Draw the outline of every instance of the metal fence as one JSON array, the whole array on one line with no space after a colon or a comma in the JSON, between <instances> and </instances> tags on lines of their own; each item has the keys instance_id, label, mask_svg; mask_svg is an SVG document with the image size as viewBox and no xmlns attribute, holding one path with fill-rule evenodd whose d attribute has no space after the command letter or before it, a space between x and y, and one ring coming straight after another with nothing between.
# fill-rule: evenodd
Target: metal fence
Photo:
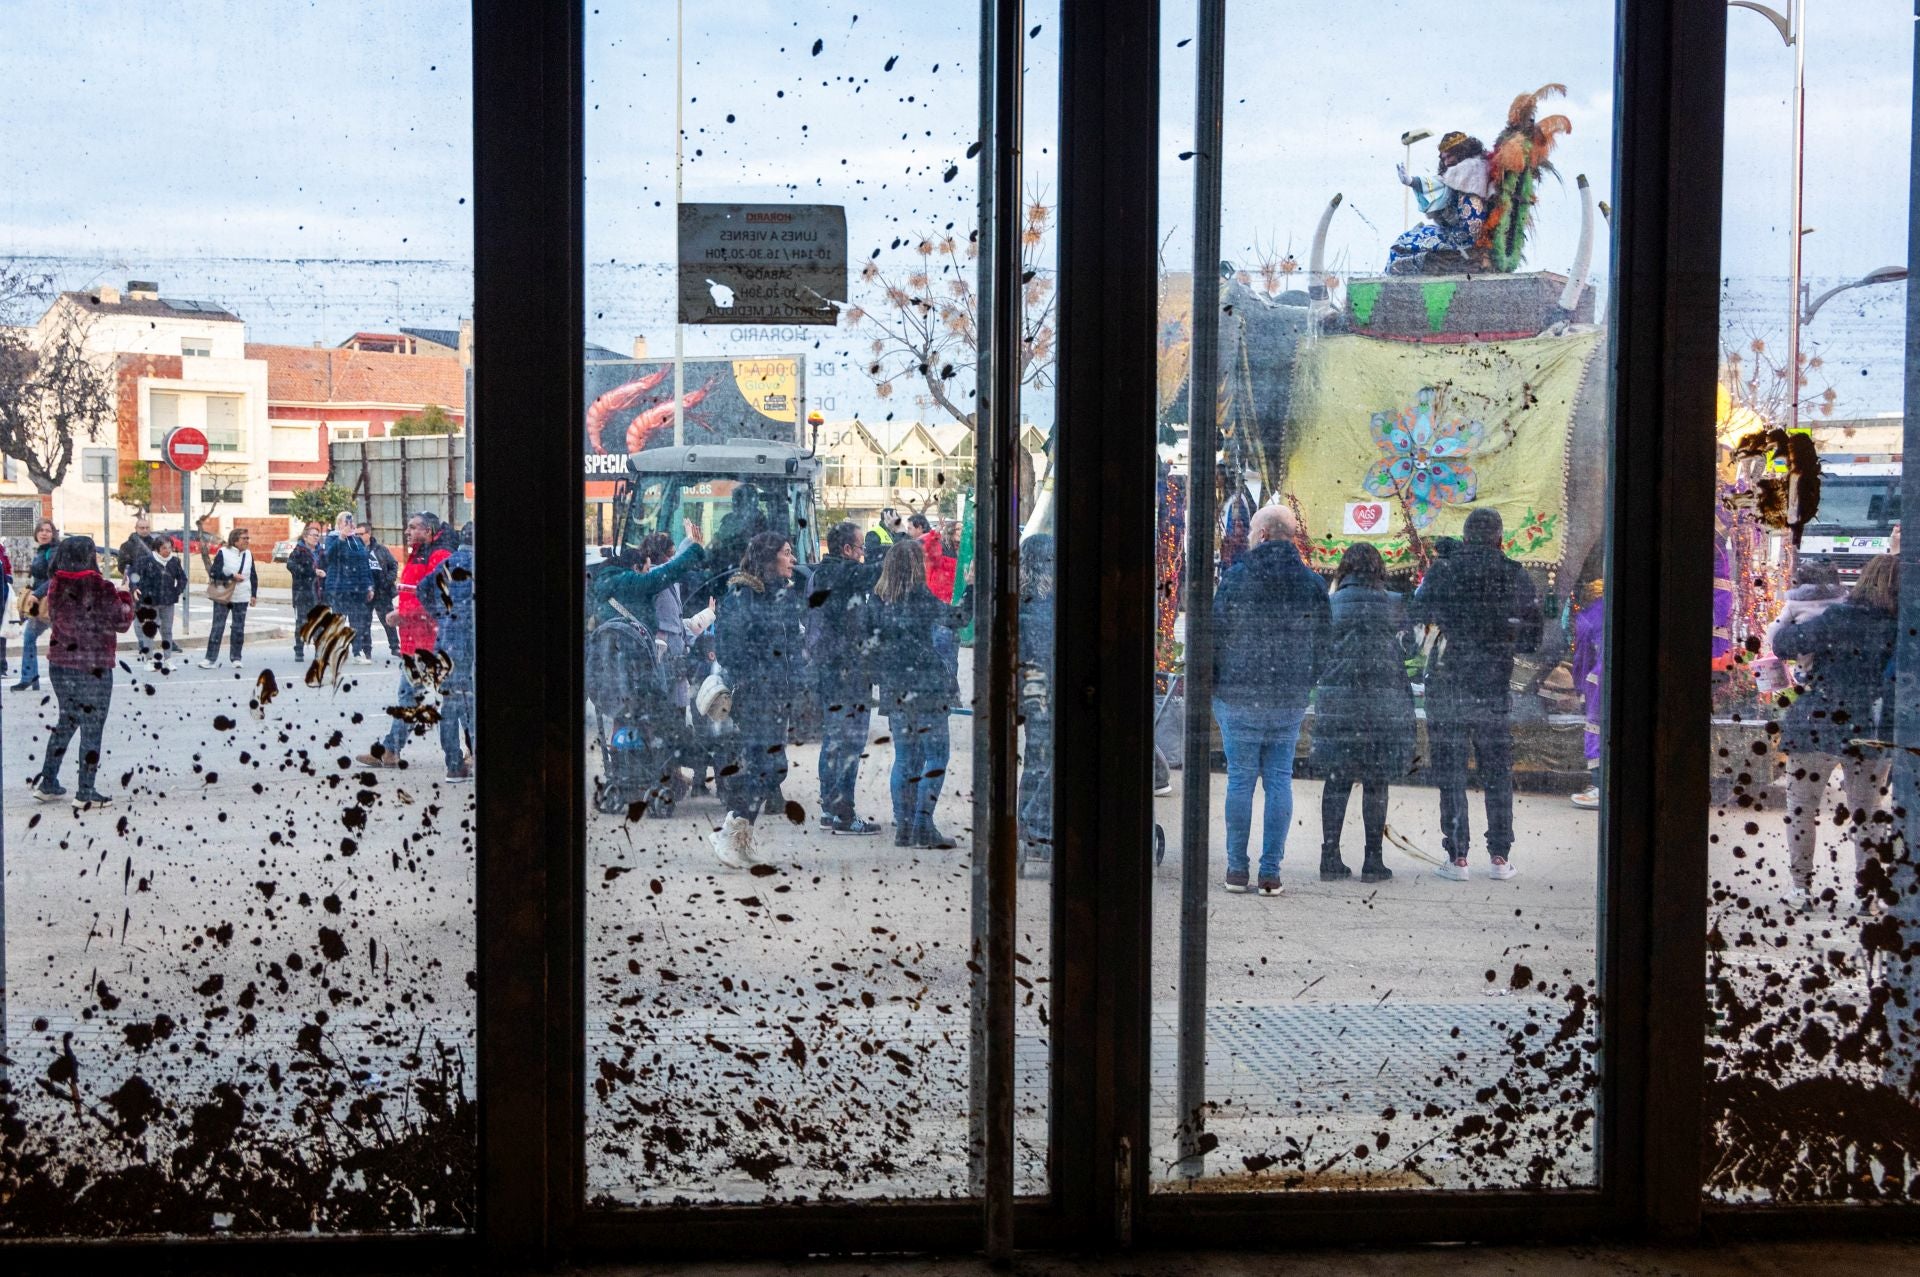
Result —
<instances>
[{"instance_id":1,"label":"metal fence","mask_svg":"<svg viewBox=\"0 0 1920 1277\"><path fill-rule=\"evenodd\" d=\"M471 503L466 492L466 438L464 434L391 437L330 443L330 479L353 493L357 517L372 524L376 535L385 543L402 544L406 519L413 513L429 509L457 527L471 519Z\"/></svg>"}]
</instances>

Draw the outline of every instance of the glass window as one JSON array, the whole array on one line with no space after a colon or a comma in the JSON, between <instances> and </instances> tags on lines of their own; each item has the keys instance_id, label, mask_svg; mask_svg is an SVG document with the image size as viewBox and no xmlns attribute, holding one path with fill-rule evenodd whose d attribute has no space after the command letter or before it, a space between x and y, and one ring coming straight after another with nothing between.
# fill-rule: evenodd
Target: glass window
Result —
<instances>
[{"instance_id":1,"label":"glass window","mask_svg":"<svg viewBox=\"0 0 1920 1277\"><path fill-rule=\"evenodd\" d=\"M180 393L156 390L149 393L149 445L156 450L162 448L167 434L180 425Z\"/></svg>"},{"instance_id":2,"label":"glass window","mask_svg":"<svg viewBox=\"0 0 1920 1277\"><path fill-rule=\"evenodd\" d=\"M1474 59L1434 58L1431 6L1401 3L1342 9L1231 7L1220 79L1209 79L1193 6L1164 10L1158 547L1159 606L1153 939L1152 1156L1157 1191L1577 1188L1597 1182L1599 794L1606 762L1598 695L1603 666L1609 259L1597 203L1610 198L1616 5L1591 0L1556 8L1557 36L1514 43L1492 76ZM1217 93L1224 112L1220 224L1195 226L1196 185L1214 180L1210 141L1193 133L1197 97ZM1369 66L1420 65L1419 90L1386 110L1357 107L1353 72L1360 47ZM1488 30L1515 30L1536 18L1535 6L1500 2L1475 11Z\"/></svg>"},{"instance_id":3,"label":"glass window","mask_svg":"<svg viewBox=\"0 0 1920 1277\"><path fill-rule=\"evenodd\" d=\"M457 0L293 6L210 0L165 23L137 4L101 3L79 27L65 11L14 6L0 53L0 112L11 124L8 189L38 193L8 206L0 249L0 293L0 343L36 339L40 367L62 366L76 394L39 418L30 473L52 477L44 496L8 467L0 529L24 585L32 555L11 515L25 503L28 534L43 502L63 537L53 547L52 626L7 627L8 692L0 705L0 848L4 861L0 1237L184 1237L462 1232L476 1221L475 826L471 761L472 561L451 527L409 546L394 528L387 558L345 537L300 560L274 561L292 527L263 428L271 403L326 400L333 349L350 332L403 324L448 330L472 312L470 6ZM148 466L170 429L204 428L214 451L185 491L172 469ZM334 479L397 505L404 476L394 467ZM83 477L83 448L98 445L123 459L113 491ZM407 506L429 507L450 482L444 462ZM105 287L102 262L142 281ZM162 547L130 537L143 512ZM253 572L226 541L248 532Z\"/></svg>"},{"instance_id":4,"label":"glass window","mask_svg":"<svg viewBox=\"0 0 1920 1277\"><path fill-rule=\"evenodd\" d=\"M1911 110L1914 98L1912 13L1887 4L1833 8L1784 6L1796 45L1753 13L1730 9L1720 327L1722 348L1715 539L1698 550L1715 564L1707 977L1708 997L1705 1196L1714 1203L1761 1205L1916 1201L1920 1188L1920 1025L1916 1025L1916 878L1908 821L1917 809L1913 746L1920 741L1920 655L1916 551L1903 547L1901 511L1916 476L1903 459L1913 428L1908 345ZM1861 125L1852 102L1877 103L1872 161L1850 165L1834 148Z\"/></svg>"},{"instance_id":5,"label":"glass window","mask_svg":"<svg viewBox=\"0 0 1920 1277\"><path fill-rule=\"evenodd\" d=\"M242 400L239 396L225 395L206 395L205 400L206 431L209 449L216 452L232 452L245 450L245 440L241 423Z\"/></svg>"},{"instance_id":6,"label":"glass window","mask_svg":"<svg viewBox=\"0 0 1920 1277\"><path fill-rule=\"evenodd\" d=\"M637 11L590 9L587 20L588 342L652 354L587 364L587 498L611 501L617 559L590 545L587 741L593 815L588 829L586 1169L589 1201L601 1205L970 1196L982 1189L985 1045L976 1034L984 861L974 808L982 723L972 715L980 636L971 602L974 490L936 502L917 451L887 464L819 455L859 447L844 424L808 423L816 404L897 445L924 412L968 434L979 429L972 307L979 291L979 12L868 12L821 0L776 29L732 9L686 7L682 38ZM1019 1186L1045 1191L1046 883L1039 879L1023 911ZM678 82L678 154L674 98L630 89ZM626 456L610 498L604 456Z\"/></svg>"}]
</instances>

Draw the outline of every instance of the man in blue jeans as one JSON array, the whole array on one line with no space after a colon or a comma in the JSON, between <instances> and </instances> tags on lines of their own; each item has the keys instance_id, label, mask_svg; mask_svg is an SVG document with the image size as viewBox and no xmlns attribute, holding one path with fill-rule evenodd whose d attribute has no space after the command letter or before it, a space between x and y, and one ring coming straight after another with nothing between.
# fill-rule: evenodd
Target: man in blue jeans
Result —
<instances>
[{"instance_id":1,"label":"man in blue jeans","mask_svg":"<svg viewBox=\"0 0 1920 1277\"><path fill-rule=\"evenodd\" d=\"M1253 514L1246 552L1222 577L1214 598L1213 709L1222 734L1228 769L1225 805L1227 832L1226 891L1240 895L1251 891L1249 851L1255 785L1264 786L1263 840L1256 885L1261 896L1281 895L1280 868L1292 815L1293 762L1304 715L1324 657L1330 623L1330 608L1324 582L1302 562L1295 540L1299 527L1290 508L1267 505Z\"/></svg>"}]
</instances>

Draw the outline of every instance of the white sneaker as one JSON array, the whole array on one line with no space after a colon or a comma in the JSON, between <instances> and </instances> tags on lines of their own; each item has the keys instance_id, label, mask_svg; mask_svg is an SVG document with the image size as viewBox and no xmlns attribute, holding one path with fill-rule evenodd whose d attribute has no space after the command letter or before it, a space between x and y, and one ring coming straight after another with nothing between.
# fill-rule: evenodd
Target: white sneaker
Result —
<instances>
[{"instance_id":1,"label":"white sneaker","mask_svg":"<svg viewBox=\"0 0 1920 1277\"><path fill-rule=\"evenodd\" d=\"M357 655L352 658L354 663L360 665L370 665L374 663L370 657L362 655Z\"/></svg>"},{"instance_id":2,"label":"white sneaker","mask_svg":"<svg viewBox=\"0 0 1920 1277\"><path fill-rule=\"evenodd\" d=\"M243 660L237 657L232 659L231 664L237 670L243 667Z\"/></svg>"},{"instance_id":3,"label":"white sneaker","mask_svg":"<svg viewBox=\"0 0 1920 1277\"><path fill-rule=\"evenodd\" d=\"M715 856L721 865L728 868L743 870L749 868L754 862L751 858L752 826L741 816L729 813L720 828L713 833L711 840Z\"/></svg>"},{"instance_id":4,"label":"white sneaker","mask_svg":"<svg viewBox=\"0 0 1920 1277\"><path fill-rule=\"evenodd\" d=\"M1584 810L1596 810L1600 805L1600 792L1597 786L1592 786L1570 795L1570 802L1574 807Z\"/></svg>"},{"instance_id":5,"label":"white sneaker","mask_svg":"<svg viewBox=\"0 0 1920 1277\"><path fill-rule=\"evenodd\" d=\"M1458 861L1448 860L1443 862L1434 871L1439 877L1453 881L1465 882L1469 880L1470 876L1468 865L1465 861Z\"/></svg>"},{"instance_id":6,"label":"white sneaker","mask_svg":"<svg viewBox=\"0 0 1920 1277\"><path fill-rule=\"evenodd\" d=\"M1517 874L1517 868L1508 860L1498 859L1491 862L1488 873L1489 877L1496 880L1508 880L1514 878Z\"/></svg>"},{"instance_id":7,"label":"white sneaker","mask_svg":"<svg viewBox=\"0 0 1920 1277\"><path fill-rule=\"evenodd\" d=\"M199 669L208 670L217 668L219 664L218 660L208 659L203 659L198 664Z\"/></svg>"},{"instance_id":8,"label":"white sneaker","mask_svg":"<svg viewBox=\"0 0 1920 1277\"><path fill-rule=\"evenodd\" d=\"M1810 889L1796 886L1789 890L1787 897L1787 904L1791 911L1803 914L1812 913L1814 905L1814 899Z\"/></svg>"}]
</instances>

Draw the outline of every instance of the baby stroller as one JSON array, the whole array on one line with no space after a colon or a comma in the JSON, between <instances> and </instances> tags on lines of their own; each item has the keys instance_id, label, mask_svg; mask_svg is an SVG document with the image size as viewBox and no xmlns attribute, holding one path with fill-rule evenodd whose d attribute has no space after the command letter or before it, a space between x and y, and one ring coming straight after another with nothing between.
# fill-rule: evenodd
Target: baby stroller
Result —
<instances>
[{"instance_id":1,"label":"baby stroller","mask_svg":"<svg viewBox=\"0 0 1920 1277\"><path fill-rule=\"evenodd\" d=\"M603 776L597 784L594 805L602 814L646 813L660 818L671 814L677 795L678 770L674 760L675 720L681 711L674 705L665 668L665 643L633 614L615 602L616 617L597 624L588 638L586 657L586 690L595 710L596 734L603 754Z\"/></svg>"}]
</instances>

